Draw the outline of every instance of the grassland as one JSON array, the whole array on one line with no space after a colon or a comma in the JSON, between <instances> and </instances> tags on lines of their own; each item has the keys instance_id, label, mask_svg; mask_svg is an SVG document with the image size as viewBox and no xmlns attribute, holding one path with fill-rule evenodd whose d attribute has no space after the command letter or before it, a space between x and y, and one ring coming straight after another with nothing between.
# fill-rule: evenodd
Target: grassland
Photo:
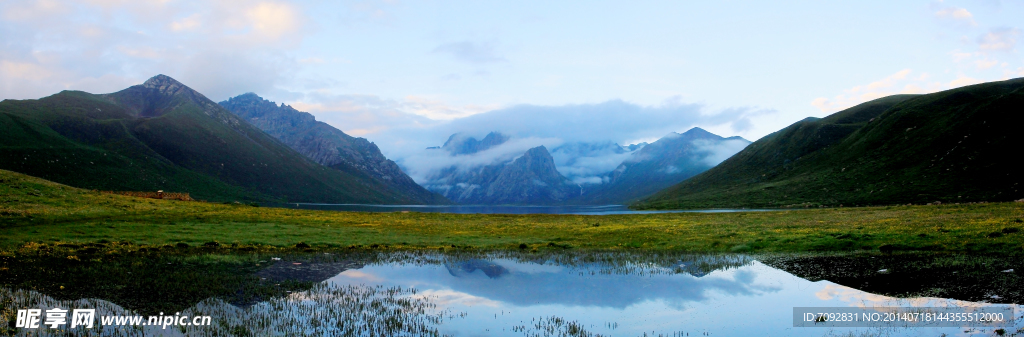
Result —
<instances>
[{"instance_id":1,"label":"grassland","mask_svg":"<svg viewBox=\"0 0 1024 337\"><path fill-rule=\"evenodd\" d=\"M473 215L426 213L355 213L254 207L241 204L222 204L131 198L78 189L7 171L0 171L0 249L14 249L29 243L74 243L118 242L151 247L183 243L193 246L216 242L227 247L247 247L253 249L293 247L302 242L311 249L359 248L364 249L521 249L532 250L559 249L640 249L656 251L717 252L773 252L906 250L1017 253L1024 252L1024 203L991 203L981 204L809 209L760 212L584 216L580 215Z\"/></svg>"}]
</instances>

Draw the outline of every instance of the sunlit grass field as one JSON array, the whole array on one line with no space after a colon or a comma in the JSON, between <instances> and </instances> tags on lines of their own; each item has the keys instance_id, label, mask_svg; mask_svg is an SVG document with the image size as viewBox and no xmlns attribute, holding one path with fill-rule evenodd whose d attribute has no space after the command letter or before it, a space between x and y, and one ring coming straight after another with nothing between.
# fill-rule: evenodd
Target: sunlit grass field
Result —
<instances>
[{"instance_id":1,"label":"sunlit grass field","mask_svg":"<svg viewBox=\"0 0 1024 337\"><path fill-rule=\"evenodd\" d=\"M301 242L315 249L359 248L364 249L517 249L534 250L557 249L632 249L697 252L773 252L901 250L1024 253L1024 203L998 203L813 209L728 213L688 213L590 216L576 215L472 215L429 213L364 213L302 210L134 198L77 189L7 171L0 171L0 248L11 249L30 243L67 243L124 242L142 246L176 245L181 242L192 246L215 242L226 247L293 247Z\"/></svg>"}]
</instances>

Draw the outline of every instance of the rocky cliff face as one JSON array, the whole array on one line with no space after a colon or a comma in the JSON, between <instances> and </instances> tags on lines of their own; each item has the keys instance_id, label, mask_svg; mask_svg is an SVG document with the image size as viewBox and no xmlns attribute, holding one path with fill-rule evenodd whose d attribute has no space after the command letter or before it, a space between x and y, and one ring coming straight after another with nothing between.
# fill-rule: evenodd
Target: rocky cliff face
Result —
<instances>
[{"instance_id":1,"label":"rocky cliff face","mask_svg":"<svg viewBox=\"0 0 1024 337\"><path fill-rule=\"evenodd\" d=\"M333 168L355 174L364 174L412 197L425 204L447 203L444 197L429 191L417 184L399 168L397 164L384 156L376 145L363 138L352 137L325 123L318 121L309 113L302 112L283 104L279 105L264 99L253 93L247 93L219 103L223 107L279 140L298 152L318 163Z\"/></svg>"},{"instance_id":2,"label":"rocky cliff face","mask_svg":"<svg viewBox=\"0 0 1024 337\"><path fill-rule=\"evenodd\" d=\"M486 150L498 145L502 144L509 140L509 136L496 132L491 132L479 141L472 137L468 137L463 134L459 133L451 135L441 148L453 155L471 154Z\"/></svg>"},{"instance_id":3,"label":"rocky cliff face","mask_svg":"<svg viewBox=\"0 0 1024 337\"><path fill-rule=\"evenodd\" d=\"M508 204L531 205L559 204L579 195L580 187L563 176L557 171L554 161L546 148L540 146L528 150L521 156L487 165L472 167L449 167L433 175L426 184L427 188L443 195L453 201L463 204ZM454 155L469 155L492 148L507 141L510 137L497 133L490 133L482 141L455 134L437 151L445 151Z\"/></svg>"},{"instance_id":4,"label":"rocky cliff face","mask_svg":"<svg viewBox=\"0 0 1024 337\"><path fill-rule=\"evenodd\" d=\"M557 171L552 157L544 146L529 149L525 154L506 165L500 170L495 178L488 186L484 195L484 200L496 202L523 204L535 204L556 203L568 200L579 195L580 187L567 179Z\"/></svg>"}]
</instances>

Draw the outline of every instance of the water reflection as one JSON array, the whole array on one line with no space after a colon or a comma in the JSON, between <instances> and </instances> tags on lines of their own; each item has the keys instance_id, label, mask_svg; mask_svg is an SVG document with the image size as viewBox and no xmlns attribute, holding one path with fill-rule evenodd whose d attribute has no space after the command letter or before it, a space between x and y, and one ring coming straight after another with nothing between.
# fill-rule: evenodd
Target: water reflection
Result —
<instances>
[{"instance_id":1,"label":"water reflection","mask_svg":"<svg viewBox=\"0 0 1024 337\"><path fill-rule=\"evenodd\" d=\"M599 273L596 268L586 267L571 268L552 264L542 264L509 260L494 260L488 261L476 259L442 266L378 265L344 272L328 281L338 284L364 284L371 277L378 281L372 283L390 286L397 285L425 290L443 290L501 302L509 305L522 307L536 305L579 306L600 307L621 309L648 301L663 301L681 306L688 302L707 300L711 293L725 294L733 296L751 296L780 289L777 285L757 283L756 273L752 270L742 269L732 272L698 278L690 275L658 274L643 277L636 275L612 273Z\"/></svg>"},{"instance_id":2,"label":"water reflection","mask_svg":"<svg viewBox=\"0 0 1024 337\"><path fill-rule=\"evenodd\" d=\"M458 277L471 277L473 273L479 270L488 277L494 279L509 274L509 270L506 268L496 263L490 261L478 259L472 259L470 260L457 263L446 264L446 268L451 276Z\"/></svg>"},{"instance_id":3,"label":"water reflection","mask_svg":"<svg viewBox=\"0 0 1024 337\"><path fill-rule=\"evenodd\" d=\"M543 330L537 323L556 317L594 334L635 336L644 335L700 335L706 332L722 335L784 335L807 336L838 335L867 333L871 335L916 336L991 334L993 329L930 328L793 328L792 323L792 307L978 306L986 304L938 298L915 298L903 299L873 294L825 281L811 282L756 261L720 264L718 269L694 268L695 262L680 261L672 265L646 264L642 272L617 272L601 264L564 265L547 261L533 261L504 258L462 260L440 264L411 264L399 263L371 264L359 269L345 271L326 282L341 286L362 285L399 286L419 289L421 297L453 312L465 313L465 318L449 320L438 328L441 333L456 336L492 335L520 336Z\"/></svg>"},{"instance_id":4,"label":"water reflection","mask_svg":"<svg viewBox=\"0 0 1024 337\"><path fill-rule=\"evenodd\" d=\"M977 307L991 304L932 297L895 298L868 292L824 280L810 281L745 256L735 255L685 256L632 255L623 253L574 253L559 255L519 255L511 253L451 255L417 252L342 257L338 260L315 262L283 259L256 274L260 277L272 280L292 278L323 280L329 273L340 271L311 289L241 308L213 298L182 311L186 315L211 315L218 323L211 327L189 327L168 332L150 327L129 331L109 330L84 332L101 335L165 334L180 335L230 335L240 331L250 335L459 336L700 336L706 334L725 336L939 336L992 335L998 333L990 328L901 328L793 328L793 307ZM104 313L133 314L104 300L57 301L33 291L0 289L0 302L19 308L43 308L56 306L95 307ZM1024 334L1024 323L1018 319L1013 327L1003 330L1006 335ZM58 334L54 331L38 330L31 333ZM806 260L790 260L806 265Z\"/></svg>"}]
</instances>

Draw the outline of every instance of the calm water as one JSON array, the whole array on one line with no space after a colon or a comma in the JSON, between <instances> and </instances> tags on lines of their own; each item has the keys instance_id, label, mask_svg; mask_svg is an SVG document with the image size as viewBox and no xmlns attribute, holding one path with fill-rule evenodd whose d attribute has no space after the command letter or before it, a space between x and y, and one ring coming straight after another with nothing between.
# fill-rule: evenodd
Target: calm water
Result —
<instances>
[{"instance_id":1,"label":"calm water","mask_svg":"<svg viewBox=\"0 0 1024 337\"><path fill-rule=\"evenodd\" d=\"M569 214L592 215L636 214L673 213L686 212L709 213L767 211L758 209L729 209L695 210L647 211L632 210L623 205L577 206L503 206L481 205L445 205L441 206L429 205L376 205L354 204L289 203L291 204L266 204L267 206L300 209L370 212L423 212L469 214Z\"/></svg>"},{"instance_id":2,"label":"calm water","mask_svg":"<svg viewBox=\"0 0 1024 337\"><path fill-rule=\"evenodd\" d=\"M993 329L974 329L957 327L935 328L793 328L792 307L966 307L990 305L938 298L920 298L902 299L873 294L825 281L811 282L755 261L736 266L728 266L708 272L658 273L658 266L647 272L620 273L596 266L569 267L558 264L492 259L437 265L393 264L373 265L343 272L326 282L338 285L377 285L418 289L421 296L450 311L466 313L464 317L447 321L438 327L442 333L457 336L521 336L544 331L536 325L545 318L556 317L576 322L590 333L615 336L701 336L705 334L723 336L784 336L863 335L925 336L992 335Z\"/></svg>"},{"instance_id":3,"label":"calm water","mask_svg":"<svg viewBox=\"0 0 1024 337\"><path fill-rule=\"evenodd\" d=\"M182 315L212 315L220 324L211 327L164 330L148 327L139 330L147 334L192 335L217 335L232 331L247 331L255 335L460 336L996 336L995 328L894 326L867 328L793 327L793 307L829 307L862 308L890 307L940 307L973 308L995 306L1015 308L1019 317L1021 308L1015 304L997 304L940 298L897 298L875 294L825 281L812 282L742 255L629 257L610 254L539 256L507 254L458 257L444 254L398 253L346 265L347 269L321 280L315 288L242 308L216 300L208 300L182 311ZM131 314L104 300L57 301L35 292L0 293L15 298L13 305L21 307L96 307L100 314ZM312 271L324 270L315 263L291 261L286 257L270 268L293 273L295 277L308 277ZM1004 330L1007 334L1024 333L1024 322L1018 319Z\"/></svg>"}]
</instances>

